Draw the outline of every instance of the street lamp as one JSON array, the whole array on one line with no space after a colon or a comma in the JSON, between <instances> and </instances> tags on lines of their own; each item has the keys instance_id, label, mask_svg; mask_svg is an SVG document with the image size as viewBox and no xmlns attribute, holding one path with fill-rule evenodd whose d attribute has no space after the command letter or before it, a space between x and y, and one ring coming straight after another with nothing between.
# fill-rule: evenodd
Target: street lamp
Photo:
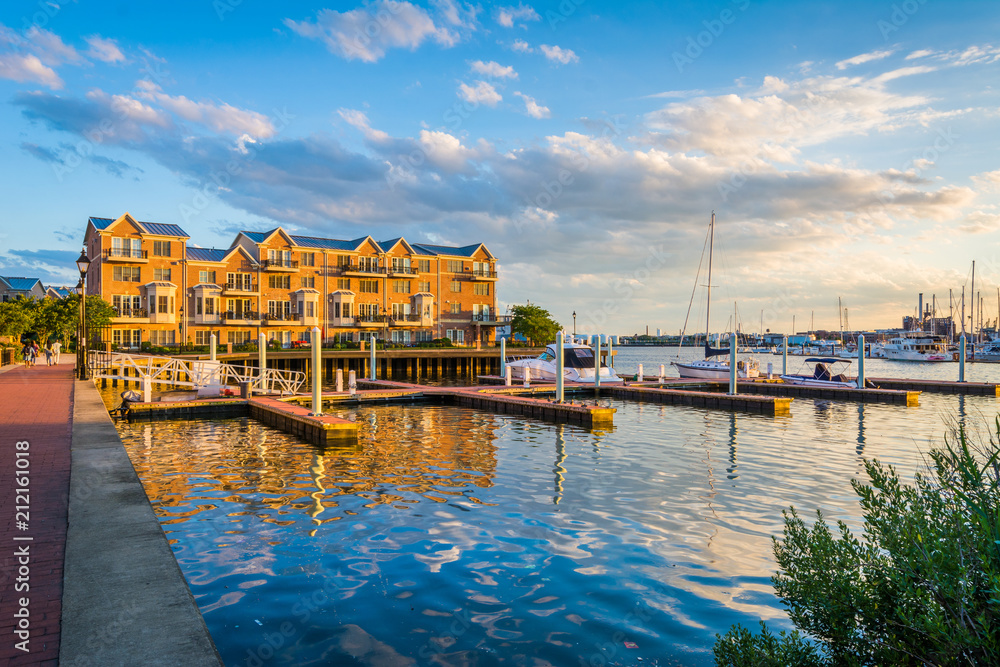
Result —
<instances>
[{"instance_id":1,"label":"street lamp","mask_svg":"<svg viewBox=\"0 0 1000 667\"><path fill-rule=\"evenodd\" d=\"M85 281L90 262L84 247L79 258L75 261L80 272L80 280L78 287L80 298L80 307L79 324L77 344L77 377L81 380L89 380L89 372L87 367L86 346L86 319L85 300L86 296Z\"/></svg>"},{"instance_id":2,"label":"street lamp","mask_svg":"<svg viewBox=\"0 0 1000 667\"><path fill-rule=\"evenodd\" d=\"M576 319L577 313L576 315L575 309L572 314L573 320L573 332L574 338L576 335Z\"/></svg>"}]
</instances>

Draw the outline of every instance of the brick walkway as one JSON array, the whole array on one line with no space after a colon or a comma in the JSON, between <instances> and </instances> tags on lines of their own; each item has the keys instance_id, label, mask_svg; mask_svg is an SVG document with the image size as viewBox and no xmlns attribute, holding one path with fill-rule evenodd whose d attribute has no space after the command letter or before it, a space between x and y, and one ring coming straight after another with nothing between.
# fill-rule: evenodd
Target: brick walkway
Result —
<instances>
[{"instance_id":1,"label":"brick walkway","mask_svg":"<svg viewBox=\"0 0 1000 667\"><path fill-rule=\"evenodd\" d=\"M0 664L23 665L56 665L58 659L71 456L70 449L72 431L73 367L71 355L63 355L62 364L55 366L39 365L31 369L17 368L0 373ZM17 441L27 441L30 514L26 531L17 528L15 482L16 445ZM19 599L27 597L30 631L27 654L15 647L22 640L14 635ZM20 564L14 552L26 546L29 552L28 591L17 591ZM31 537L32 541L15 541L15 537Z\"/></svg>"}]
</instances>

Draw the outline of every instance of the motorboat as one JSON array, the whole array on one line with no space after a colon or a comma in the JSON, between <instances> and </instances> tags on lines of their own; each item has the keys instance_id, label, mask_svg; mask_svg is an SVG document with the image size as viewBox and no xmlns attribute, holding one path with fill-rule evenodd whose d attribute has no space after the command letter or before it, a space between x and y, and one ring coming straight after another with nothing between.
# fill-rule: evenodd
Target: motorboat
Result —
<instances>
[{"instance_id":1,"label":"motorboat","mask_svg":"<svg viewBox=\"0 0 1000 667\"><path fill-rule=\"evenodd\" d=\"M731 350L724 348L711 348L706 342L705 347L705 359L692 361L691 362L676 360L671 363L677 370L681 378L690 379L729 379L731 372L728 359L724 361L711 358L715 356L731 355ZM759 377L759 362L751 357L745 356L737 361L737 378L754 378Z\"/></svg>"},{"instance_id":2,"label":"motorboat","mask_svg":"<svg viewBox=\"0 0 1000 667\"><path fill-rule=\"evenodd\" d=\"M1000 339L996 339L986 343L975 355L975 361L992 362L996 363L1000 362Z\"/></svg>"},{"instance_id":3,"label":"motorboat","mask_svg":"<svg viewBox=\"0 0 1000 667\"><path fill-rule=\"evenodd\" d=\"M815 387L858 388L857 379L848 377L845 372L849 369L852 362L844 358L832 357L810 357L804 360L804 372L797 374L785 374L779 377L788 384Z\"/></svg>"},{"instance_id":4,"label":"motorboat","mask_svg":"<svg viewBox=\"0 0 1000 667\"><path fill-rule=\"evenodd\" d=\"M920 331L908 331L891 338L883 347L887 360L932 362L951 361L953 356L947 351L947 341L945 337Z\"/></svg>"},{"instance_id":5,"label":"motorboat","mask_svg":"<svg viewBox=\"0 0 1000 667\"><path fill-rule=\"evenodd\" d=\"M587 345L573 341L568 335L563 343L564 359L564 369L563 376L565 381L595 384L595 366L594 349ZM557 376L556 343L548 344L543 353L537 357L509 357L505 364L511 369L512 378L523 380L525 375L525 369L529 369L531 381L555 382ZM599 379L602 384L622 383L623 379L617 375L613 369L601 363Z\"/></svg>"}]
</instances>

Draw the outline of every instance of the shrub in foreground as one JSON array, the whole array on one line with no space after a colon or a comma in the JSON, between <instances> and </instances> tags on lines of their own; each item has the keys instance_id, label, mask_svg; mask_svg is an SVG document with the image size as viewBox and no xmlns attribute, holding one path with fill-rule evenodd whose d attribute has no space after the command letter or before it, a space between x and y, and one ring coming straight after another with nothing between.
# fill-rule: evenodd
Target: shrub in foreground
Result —
<instances>
[{"instance_id":1,"label":"shrub in foreground","mask_svg":"<svg viewBox=\"0 0 1000 667\"><path fill-rule=\"evenodd\" d=\"M819 512L811 529L793 508L786 512L783 540L774 539L774 551L779 569L772 581L797 630L773 635L763 623L759 635L739 626L718 637L713 651L718 665L888 665L893 664L1000 665L1000 417L995 423L997 440L975 444L963 429L931 453L929 471L917 475L913 486L902 483L895 470L876 461L865 462L869 483L851 482L859 497L864 520L861 537L855 536L842 521L832 530Z\"/></svg>"}]
</instances>

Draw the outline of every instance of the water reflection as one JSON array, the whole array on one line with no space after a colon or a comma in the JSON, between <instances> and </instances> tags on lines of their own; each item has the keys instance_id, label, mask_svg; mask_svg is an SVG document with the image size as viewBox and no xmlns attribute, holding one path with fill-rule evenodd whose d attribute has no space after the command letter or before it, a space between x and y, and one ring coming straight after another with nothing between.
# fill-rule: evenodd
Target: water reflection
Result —
<instances>
[{"instance_id":1,"label":"water reflection","mask_svg":"<svg viewBox=\"0 0 1000 667\"><path fill-rule=\"evenodd\" d=\"M727 469L727 478L733 480L738 479L737 469L738 465L737 460L737 438L739 431L737 420L737 415L735 412L730 414L729 439L729 457L730 465Z\"/></svg>"}]
</instances>

